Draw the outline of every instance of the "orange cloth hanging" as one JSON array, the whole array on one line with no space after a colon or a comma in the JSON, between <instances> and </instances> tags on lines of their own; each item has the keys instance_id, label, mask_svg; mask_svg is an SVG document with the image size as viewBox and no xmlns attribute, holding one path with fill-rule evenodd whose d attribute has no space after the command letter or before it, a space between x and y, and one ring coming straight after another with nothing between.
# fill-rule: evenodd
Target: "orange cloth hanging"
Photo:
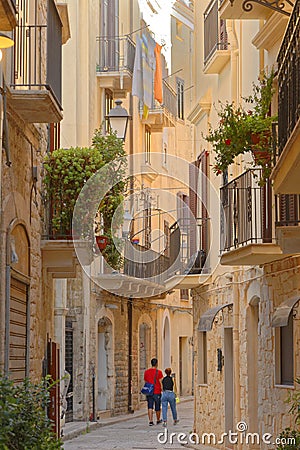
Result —
<instances>
[{"instance_id":1,"label":"orange cloth hanging","mask_svg":"<svg viewBox=\"0 0 300 450\"><path fill-rule=\"evenodd\" d=\"M163 97L162 80L162 71L161 56L161 52L162 46L157 43L154 51L156 60L156 65L154 81L154 98L160 103L164 102L163 101Z\"/></svg>"}]
</instances>

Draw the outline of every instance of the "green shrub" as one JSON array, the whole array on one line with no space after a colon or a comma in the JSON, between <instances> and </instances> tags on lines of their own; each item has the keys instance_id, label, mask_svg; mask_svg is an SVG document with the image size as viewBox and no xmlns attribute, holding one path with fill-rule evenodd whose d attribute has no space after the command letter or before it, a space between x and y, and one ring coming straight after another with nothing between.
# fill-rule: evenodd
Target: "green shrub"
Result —
<instances>
[{"instance_id":1,"label":"green shrub","mask_svg":"<svg viewBox=\"0 0 300 450\"><path fill-rule=\"evenodd\" d=\"M62 448L62 443L56 437L53 431L51 423L46 414L46 410L49 399L49 390L53 384L50 383L48 378L36 384L26 380L19 384L15 384L10 380L0 374L0 450L52 450Z\"/></svg>"}]
</instances>

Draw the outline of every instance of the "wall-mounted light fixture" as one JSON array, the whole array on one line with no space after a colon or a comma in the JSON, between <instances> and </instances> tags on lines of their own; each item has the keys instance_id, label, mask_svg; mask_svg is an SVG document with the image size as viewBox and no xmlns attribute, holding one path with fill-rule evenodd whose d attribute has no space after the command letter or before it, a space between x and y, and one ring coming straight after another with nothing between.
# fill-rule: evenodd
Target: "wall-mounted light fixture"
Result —
<instances>
[{"instance_id":1,"label":"wall-mounted light fixture","mask_svg":"<svg viewBox=\"0 0 300 450\"><path fill-rule=\"evenodd\" d=\"M223 349L219 348L217 350L217 371L221 372L224 365L224 357L222 353L222 350Z\"/></svg>"},{"instance_id":2,"label":"wall-mounted light fixture","mask_svg":"<svg viewBox=\"0 0 300 450\"><path fill-rule=\"evenodd\" d=\"M0 32L0 49L3 49L12 47L14 44L14 40L10 37L5 34L6 33Z\"/></svg>"}]
</instances>

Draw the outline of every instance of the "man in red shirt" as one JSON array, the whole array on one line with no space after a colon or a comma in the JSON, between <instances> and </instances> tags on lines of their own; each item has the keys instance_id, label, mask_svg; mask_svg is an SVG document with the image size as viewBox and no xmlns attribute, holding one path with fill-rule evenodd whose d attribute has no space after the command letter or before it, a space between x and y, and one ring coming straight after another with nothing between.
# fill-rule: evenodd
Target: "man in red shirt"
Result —
<instances>
[{"instance_id":1,"label":"man in red shirt","mask_svg":"<svg viewBox=\"0 0 300 450\"><path fill-rule=\"evenodd\" d=\"M144 380L149 383L154 384L155 380L154 391L153 395L146 395L148 407L149 426L154 426L153 419L153 406L155 406L156 417L157 419L157 425L163 421L160 419L161 411L161 400L162 384L163 374L161 370L157 369L158 364L158 360L154 357L151 361L151 368L147 369L144 373Z\"/></svg>"}]
</instances>

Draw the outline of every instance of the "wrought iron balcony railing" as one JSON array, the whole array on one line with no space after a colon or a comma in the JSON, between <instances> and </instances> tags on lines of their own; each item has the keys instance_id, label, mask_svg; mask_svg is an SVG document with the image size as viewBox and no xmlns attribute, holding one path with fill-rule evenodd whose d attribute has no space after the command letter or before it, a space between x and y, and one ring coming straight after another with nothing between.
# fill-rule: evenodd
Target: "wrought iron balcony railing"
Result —
<instances>
[{"instance_id":1,"label":"wrought iron balcony railing","mask_svg":"<svg viewBox=\"0 0 300 450\"><path fill-rule=\"evenodd\" d=\"M163 81L163 102L161 105L154 97L154 86L153 89L153 93L151 107L150 105L149 112L152 113L162 113L164 110L172 114L172 116L177 117L177 95L174 89L164 80ZM142 111L142 104L140 107L140 111Z\"/></svg>"},{"instance_id":2,"label":"wrought iron balcony railing","mask_svg":"<svg viewBox=\"0 0 300 450\"><path fill-rule=\"evenodd\" d=\"M300 1L296 0L295 4L278 56L278 120L279 124L278 139L279 153L282 152L287 142L300 118L300 45L299 41L300 25Z\"/></svg>"},{"instance_id":3,"label":"wrought iron balcony railing","mask_svg":"<svg viewBox=\"0 0 300 450\"><path fill-rule=\"evenodd\" d=\"M213 0L209 5L204 14L204 64L205 66L214 53L218 50L228 50L228 40L226 28L226 24L225 20L219 19L218 8L219 0Z\"/></svg>"},{"instance_id":4,"label":"wrought iron balcony railing","mask_svg":"<svg viewBox=\"0 0 300 450\"><path fill-rule=\"evenodd\" d=\"M170 266L173 266L173 271L182 274L192 274L209 273L210 269L208 265L208 250L209 230L210 218L205 218L189 220L191 219L187 217L176 221L170 228ZM192 240L195 241L195 248L193 248Z\"/></svg>"},{"instance_id":5,"label":"wrought iron balcony railing","mask_svg":"<svg viewBox=\"0 0 300 450\"><path fill-rule=\"evenodd\" d=\"M164 255L147 248L138 244L133 244L130 242L126 242L124 252L124 274L132 277L144 279L153 278L153 281L159 283L161 278L163 278L163 273L168 270L170 263L170 259Z\"/></svg>"},{"instance_id":6,"label":"wrought iron balcony railing","mask_svg":"<svg viewBox=\"0 0 300 450\"><path fill-rule=\"evenodd\" d=\"M62 28L61 23L54 1L49 1L49 8L47 18L47 25L24 25L19 23L14 31L14 35L15 45L13 49L13 59L11 81L11 88L18 90L41 90L46 89L50 91L56 100L61 110L61 84L62 62L61 56L62 38Z\"/></svg>"},{"instance_id":7,"label":"wrought iron balcony railing","mask_svg":"<svg viewBox=\"0 0 300 450\"><path fill-rule=\"evenodd\" d=\"M135 55L135 45L131 38L127 36L128 37L97 37L98 47L98 53L97 72L117 72L126 70L132 73L133 71Z\"/></svg>"},{"instance_id":8,"label":"wrought iron balcony railing","mask_svg":"<svg viewBox=\"0 0 300 450\"><path fill-rule=\"evenodd\" d=\"M261 169L251 169L225 185L220 189L222 211L221 214L221 227L220 231L221 243L221 252L228 251L250 244L271 243L273 239L272 200L272 195L271 186L269 182L262 186L258 185L261 177Z\"/></svg>"}]
</instances>

